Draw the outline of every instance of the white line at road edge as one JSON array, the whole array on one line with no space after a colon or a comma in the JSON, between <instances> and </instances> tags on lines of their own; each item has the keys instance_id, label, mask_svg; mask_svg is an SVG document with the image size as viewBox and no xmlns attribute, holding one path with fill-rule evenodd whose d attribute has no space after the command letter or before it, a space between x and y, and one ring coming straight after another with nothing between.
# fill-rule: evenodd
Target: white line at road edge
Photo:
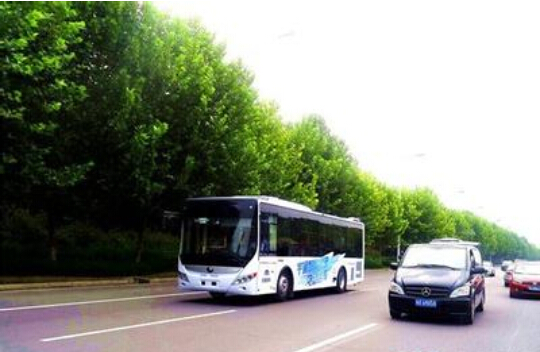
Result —
<instances>
[{"instance_id":1,"label":"white line at road edge","mask_svg":"<svg viewBox=\"0 0 540 352\"><path fill-rule=\"evenodd\" d=\"M94 304L115 302L132 301L136 300L149 299L171 297L187 295L201 294L201 292L185 292L183 293L179 293L156 295L138 296L134 297L120 298L108 299L89 301L70 302L64 303L52 304L44 305L24 306L4 308L0 308L0 312L16 311L25 310L40 309L61 307L70 306L85 305Z\"/></svg>"},{"instance_id":2,"label":"white line at road edge","mask_svg":"<svg viewBox=\"0 0 540 352\"><path fill-rule=\"evenodd\" d=\"M380 288L363 288L356 290L350 292L354 293L359 293L368 292L379 291L383 290Z\"/></svg>"},{"instance_id":3,"label":"white line at road edge","mask_svg":"<svg viewBox=\"0 0 540 352\"><path fill-rule=\"evenodd\" d=\"M309 352L326 346L351 336L355 334L369 330L373 328L379 324L376 323L372 323L361 327L339 335L333 337L307 347L294 351L295 352Z\"/></svg>"},{"instance_id":4,"label":"white line at road edge","mask_svg":"<svg viewBox=\"0 0 540 352\"><path fill-rule=\"evenodd\" d=\"M184 321L215 316L233 313L237 310L227 310L218 312L203 314L172 319L157 321L133 325L119 327L81 333L56 337L46 338L39 340L42 342L50 342L69 339L113 332L134 329L151 326L171 323Z\"/></svg>"}]
</instances>

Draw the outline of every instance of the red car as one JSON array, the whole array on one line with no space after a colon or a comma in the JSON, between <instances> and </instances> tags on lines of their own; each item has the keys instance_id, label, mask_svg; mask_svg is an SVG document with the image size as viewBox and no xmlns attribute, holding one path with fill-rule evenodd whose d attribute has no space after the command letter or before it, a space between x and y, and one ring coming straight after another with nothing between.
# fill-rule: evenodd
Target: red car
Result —
<instances>
[{"instance_id":1,"label":"red car","mask_svg":"<svg viewBox=\"0 0 540 352\"><path fill-rule=\"evenodd\" d=\"M515 265L510 283L510 297L514 298L521 296L533 296L540 297L540 262L521 262Z\"/></svg>"}]
</instances>

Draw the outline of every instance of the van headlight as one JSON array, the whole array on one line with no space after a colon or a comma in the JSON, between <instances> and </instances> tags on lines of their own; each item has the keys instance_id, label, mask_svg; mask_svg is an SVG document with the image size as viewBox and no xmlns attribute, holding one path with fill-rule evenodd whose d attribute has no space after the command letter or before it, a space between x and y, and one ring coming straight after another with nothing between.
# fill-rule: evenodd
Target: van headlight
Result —
<instances>
[{"instance_id":1,"label":"van headlight","mask_svg":"<svg viewBox=\"0 0 540 352\"><path fill-rule=\"evenodd\" d=\"M396 294L403 295L404 295L404 291L402 287L396 283L394 282L392 282L389 288L389 291Z\"/></svg>"},{"instance_id":2,"label":"van headlight","mask_svg":"<svg viewBox=\"0 0 540 352\"><path fill-rule=\"evenodd\" d=\"M450 298L464 297L469 296L470 296L471 292L471 288L469 284L467 284L465 285L457 288L451 293Z\"/></svg>"}]
</instances>

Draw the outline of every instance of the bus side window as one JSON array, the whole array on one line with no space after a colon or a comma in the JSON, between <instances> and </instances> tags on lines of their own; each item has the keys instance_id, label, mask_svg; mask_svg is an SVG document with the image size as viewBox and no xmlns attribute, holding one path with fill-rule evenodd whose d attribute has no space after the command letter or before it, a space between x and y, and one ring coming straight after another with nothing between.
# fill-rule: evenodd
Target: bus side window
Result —
<instances>
[{"instance_id":1,"label":"bus side window","mask_svg":"<svg viewBox=\"0 0 540 352\"><path fill-rule=\"evenodd\" d=\"M277 224L278 219L276 215L273 215L269 217L269 252L274 255L276 254L277 246L278 227Z\"/></svg>"},{"instance_id":2,"label":"bus side window","mask_svg":"<svg viewBox=\"0 0 540 352\"><path fill-rule=\"evenodd\" d=\"M270 250L269 237L269 226L268 215L264 214L261 214L260 220L261 224L260 231L260 246L259 251L260 255L268 255Z\"/></svg>"},{"instance_id":3,"label":"bus side window","mask_svg":"<svg viewBox=\"0 0 540 352\"><path fill-rule=\"evenodd\" d=\"M277 247L277 216L273 215L265 214L261 214L260 240L259 251L260 255L275 255Z\"/></svg>"}]
</instances>

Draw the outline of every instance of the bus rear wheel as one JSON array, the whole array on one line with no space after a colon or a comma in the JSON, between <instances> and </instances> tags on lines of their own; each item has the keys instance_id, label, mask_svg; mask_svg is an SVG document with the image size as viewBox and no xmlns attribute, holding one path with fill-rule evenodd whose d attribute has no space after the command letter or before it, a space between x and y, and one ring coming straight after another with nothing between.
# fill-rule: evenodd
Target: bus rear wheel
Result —
<instances>
[{"instance_id":1,"label":"bus rear wheel","mask_svg":"<svg viewBox=\"0 0 540 352\"><path fill-rule=\"evenodd\" d=\"M335 289L337 293L342 293L346 291L347 289L347 278L345 269L343 267L339 269L338 275L336 279L336 287Z\"/></svg>"},{"instance_id":2,"label":"bus rear wheel","mask_svg":"<svg viewBox=\"0 0 540 352\"><path fill-rule=\"evenodd\" d=\"M285 301L292 296L292 291L293 283L291 275L286 271L282 271L279 276L278 278L277 285L276 296L279 301Z\"/></svg>"}]
</instances>

